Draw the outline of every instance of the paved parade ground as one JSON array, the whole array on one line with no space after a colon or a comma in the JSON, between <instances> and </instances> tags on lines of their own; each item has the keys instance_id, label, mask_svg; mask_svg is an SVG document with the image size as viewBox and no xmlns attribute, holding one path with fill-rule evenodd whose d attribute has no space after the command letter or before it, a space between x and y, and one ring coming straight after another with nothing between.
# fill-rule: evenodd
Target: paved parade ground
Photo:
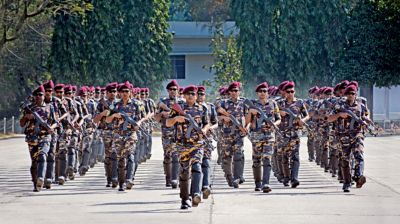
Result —
<instances>
[{"instance_id":1,"label":"paved parade ground","mask_svg":"<svg viewBox=\"0 0 400 224\"><path fill-rule=\"evenodd\" d=\"M162 163L162 151L159 137L154 137L153 158L139 167L134 188L130 191L120 192L116 189L106 188L103 164L98 164L83 177L77 176L74 181L69 181L63 186L55 186L50 190L43 189L40 193L33 193L29 170L30 162L27 146L22 138L0 140L0 224L15 223L65 223L72 224L95 223L135 223L139 224L164 223L184 224L201 223L246 223L250 224L263 223L269 224L276 223L316 223L321 224L334 223L367 224L400 223L400 136L387 137L367 138L365 144L365 174L368 182L360 189L352 188L351 193L343 193L340 184L328 174L314 164L307 161L306 139L302 138L301 153L301 163L299 179L302 184L296 189L284 187L273 178L271 186L273 191L268 194L255 192L251 167L251 150L247 141L245 149L246 158L245 183L238 189L228 188L221 169L215 162L212 166L214 171L212 196L197 207L184 211L180 210L179 190L165 187Z\"/></svg>"}]
</instances>

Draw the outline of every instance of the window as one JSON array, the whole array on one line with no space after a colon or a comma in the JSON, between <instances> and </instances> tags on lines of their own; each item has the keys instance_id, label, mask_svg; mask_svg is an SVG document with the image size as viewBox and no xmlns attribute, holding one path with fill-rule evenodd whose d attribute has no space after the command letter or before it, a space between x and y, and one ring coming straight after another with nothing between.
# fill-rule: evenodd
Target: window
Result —
<instances>
[{"instance_id":1,"label":"window","mask_svg":"<svg viewBox=\"0 0 400 224\"><path fill-rule=\"evenodd\" d=\"M172 69L171 79L185 79L185 55L175 55L173 56L169 56L171 57Z\"/></svg>"}]
</instances>

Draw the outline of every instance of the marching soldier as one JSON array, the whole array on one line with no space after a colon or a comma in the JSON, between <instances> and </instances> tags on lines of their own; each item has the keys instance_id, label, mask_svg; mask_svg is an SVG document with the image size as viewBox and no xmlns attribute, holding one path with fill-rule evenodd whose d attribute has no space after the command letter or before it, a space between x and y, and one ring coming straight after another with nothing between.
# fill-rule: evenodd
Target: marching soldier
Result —
<instances>
[{"instance_id":1,"label":"marching soldier","mask_svg":"<svg viewBox=\"0 0 400 224\"><path fill-rule=\"evenodd\" d=\"M218 119L223 120L223 131L222 138L224 138L223 155L223 167L226 179L229 186L233 186L234 188L238 188L243 176L244 161L243 144L243 138L248 132L244 126L244 117L247 111L243 103L244 99L239 97L241 84L238 82L234 82L229 85L228 90L230 95L230 99L221 102L217 105L217 111L219 115Z\"/></svg>"},{"instance_id":2,"label":"marching soldier","mask_svg":"<svg viewBox=\"0 0 400 224\"><path fill-rule=\"evenodd\" d=\"M288 82L281 88L285 93L286 98L279 102L280 114L282 118L281 125L283 134L282 143L282 148L278 149L278 153L282 153L282 165L284 176L283 182L284 186L289 186L289 180L290 180L292 188L296 188L300 183L298 179L298 174L300 165L300 161L299 152L301 131L306 122L309 118L308 113L303 101L295 97L295 86L294 82Z\"/></svg>"},{"instance_id":3,"label":"marching soldier","mask_svg":"<svg viewBox=\"0 0 400 224\"><path fill-rule=\"evenodd\" d=\"M214 148L205 146L204 149L204 154L201 166L202 168L203 177L202 182L202 189L203 197L204 199L208 199L208 198L211 193L210 181L211 175L211 168L210 164L211 160L211 156L213 149ZM197 89L197 103L205 108L203 109L208 111L207 116L210 125L209 130L210 130L208 134L212 132L216 129L218 124L217 117L217 113L214 104L208 103L206 101L206 88L203 86L198 86Z\"/></svg>"},{"instance_id":4,"label":"marching soldier","mask_svg":"<svg viewBox=\"0 0 400 224\"><path fill-rule=\"evenodd\" d=\"M160 99L158 106L159 110L155 117L157 121L161 122L162 142L164 153L164 159L163 163L164 167L164 171L166 178L166 187L177 188L178 184L179 161L178 156L179 156L176 150L175 137L175 131L174 127L167 127L165 123L170 114L170 107L176 103L180 103L182 102L178 97L179 84L174 80L167 84L166 88L168 91L168 97Z\"/></svg>"},{"instance_id":5,"label":"marching soldier","mask_svg":"<svg viewBox=\"0 0 400 224\"><path fill-rule=\"evenodd\" d=\"M255 88L258 96L258 100L249 101L249 112L246 116L246 124L250 124L250 134L249 138L252 143L252 147L253 151L252 155L253 163L253 172L255 183L255 191L263 191L264 193L268 193L272 190L269 185L270 181L271 166L271 162L275 140L275 134L277 127L280 123L281 118L279 112L279 108L277 104L274 100L268 98L268 84L265 82L260 84Z\"/></svg>"},{"instance_id":6,"label":"marching soldier","mask_svg":"<svg viewBox=\"0 0 400 224\"><path fill-rule=\"evenodd\" d=\"M223 121L220 121L219 119L218 124L217 135L218 139L217 144L217 155L218 153L217 163L218 165L222 165L222 160L223 154L222 156L223 149L222 149L224 144L223 143L222 133L223 129ZM227 99L227 86L223 86L219 88L219 93L220 95L216 100L214 104L215 105L219 105L221 101L223 101Z\"/></svg>"},{"instance_id":7,"label":"marching soldier","mask_svg":"<svg viewBox=\"0 0 400 224\"><path fill-rule=\"evenodd\" d=\"M327 118L328 122L332 122L336 121L336 128L341 147L340 154L341 154L339 162L343 178L343 192L350 192L351 182L352 178L350 160L352 154L354 157L355 163L353 180L356 181L356 187L360 189L367 180L363 174L364 170L364 153L363 155L364 147L364 129L368 121L368 111L365 105L358 101L357 100L357 93L358 87L352 83L351 85L347 86L344 92L345 100L340 101L336 104L333 113Z\"/></svg>"},{"instance_id":8,"label":"marching soldier","mask_svg":"<svg viewBox=\"0 0 400 224\"><path fill-rule=\"evenodd\" d=\"M118 162L118 168L113 164L112 171L112 179L113 185L118 182L119 186L119 191L124 191L124 185L126 181L126 188L131 189L133 185L133 174L135 169L134 156L136 148L136 144L138 140L137 133L142 122L142 119L139 106L136 101L130 98L131 90L131 85L128 81L119 86L118 90L121 95L121 100L115 104L114 108L111 112L111 115L107 116L106 121L108 123L112 123L114 128L113 143L114 148L111 157L113 160Z\"/></svg>"},{"instance_id":9,"label":"marching soldier","mask_svg":"<svg viewBox=\"0 0 400 224\"><path fill-rule=\"evenodd\" d=\"M31 167L30 169L32 180L34 187L33 191L35 192L40 191L43 186L46 173L46 162L50 147L51 141L51 135L54 131L54 129L57 125L55 112L52 104L45 104L44 99L45 89L42 85L32 92L34 99L32 104L28 105L24 105L24 114L20 121L20 126L22 127L26 126L25 131L26 136L25 140L28 144L31 161Z\"/></svg>"},{"instance_id":10,"label":"marching soldier","mask_svg":"<svg viewBox=\"0 0 400 224\"><path fill-rule=\"evenodd\" d=\"M111 156L112 152L113 134L113 128L112 124L105 122L106 118L110 113L110 111L114 109L114 104L116 101L117 83L109 83L106 87L106 98L100 98L99 104L97 106L96 115L93 121L98 125L98 129L101 131L100 135L102 139L104 146L104 151L105 155L104 162L105 171L107 182L106 187L111 187L112 181L112 160ZM114 188L118 185L114 184L113 186Z\"/></svg>"},{"instance_id":11,"label":"marching soldier","mask_svg":"<svg viewBox=\"0 0 400 224\"><path fill-rule=\"evenodd\" d=\"M171 114L165 123L168 128L176 127L176 140L179 153L180 173L179 177L180 195L182 201L181 205L181 209L187 209L192 206L195 207L201 202L200 191L200 183L202 175L201 165L206 139L205 133L207 133L209 127L206 108L196 103L197 93L197 86L190 85L183 90L183 92L186 102L173 105L171 109ZM191 186L192 205L191 204L189 198L189 186ZM192 181L191 185L189 185L190 176Z\"/></svg>"}]
</instances>

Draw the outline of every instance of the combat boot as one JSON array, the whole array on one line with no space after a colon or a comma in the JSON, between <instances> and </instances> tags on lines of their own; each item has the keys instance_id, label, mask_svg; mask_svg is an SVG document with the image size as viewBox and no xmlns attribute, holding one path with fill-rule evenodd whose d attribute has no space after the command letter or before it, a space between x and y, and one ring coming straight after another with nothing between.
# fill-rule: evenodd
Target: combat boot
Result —
<instances>
[{"instance_id":1,"label":"combat boot","mask_svg":"<svg viewBox=\"0 0 400 224\"><path fill-rule=\"evenodd\" d=\"M296 188L299 184L300 186L300 182L297 180L292 180L291 183L291 188Z\"/></svg>"},{"instance_id":2,"label":"combat boot","mask_svg":"<svg viewBox=\"0 0 400 224\"><path fill-rule=\"evenodd\" d=\"M203 187L202 191L203 195L203 199L208 199L208 198L211 193L210 187Z\"/></svg>"},{"instance_id":3,"label":"combat boot","mask_svg":"<svg viewBox=\"0 0 400 224\"><path fill-rule=\"evenodd\" d=\"M58 179L58 184L60 185L64 185L65 183L65 177L63 176L59 176Z\"/></svg>"},{"instance_id":4,"label":"combat boot","mask_svg":"<svg viewBox=\"0 0 400 224\"><path fill-rule=\"evenodd\" d=\"M176 180L172 180L171 179L170 184L172 188L172 189L176 189L178 186L178 181Z\"/></svg>"},{"instance_id":5,"label":"combat boot","mask_svg":"<svg viewBox=\"0 0 400 224\"><path fill-rule=\"evenodd\" d=\"M264 184L266 185L263 185L262 189L263 193L268 193L272 191L272 190L268 184Z\"/></svg>"},{"instance_id":6,"label":"combat boot","mask_svg":"<svg viewBox=\"0 0 400 224\"><path fill-rule=\"evenodd\" d=\"M131 180L127 180L126 184L126 188L127 190L131 190L134 184L135 183Z\"/></svg>"},{"instance_id":7,"label":"combat boot","mask_svg":"<svg viewBox=\"0 0 400 224\"><path fill-rule=\"evenodd\" d=\"M262 185L261 181L257 181L256 183L255 181L255 191L261 191L262 189Z\"/></svg>"},{"instance_id":8,"label":"combat boot","mask_svg":"<svg viewBox=\"0 0 400 224\"><path fill-rule=\"evenodd\" d=\"M351 184L346 183L342 186L344 187L342 188L345 193L346 193L350 192Z\"/></svg>"},{"instance_id":9,"label":"combat boot","mask_svg":"<svg viewBox=\"0 0 400 224\"><path fill-rule=\"evenodd\" d=\"M356 188L360 188L366 183L366 179L365 176L361 176L358 178L356 178L355 182L356 180Z\"/></svg>"},{"instance_id":10,"label":"combat boot","mask_svg":"<svg viewBox=\"0 0 400 224\"><path fill-rule=\"evenodd\" d=\"M38 179L37 177L36 186L38 191L40 191L42 188L44 183L44 179L40 177Z\"/></svg>"},{"instance_id":11,"label":"combat boot","mask_svg":"<svg viewBox=\"0 0 400 224\"><path fill-rule=\"evenodd\" d=\"M201 198L200 194L196 193L195 193L192 199L192 207L197 207L200 202L201 202Z\"/></svg>"},{"instance_id":12,"label":"combat boot","mask_svg":"<svg viewBox=\"0 0 400 224\"><path fill-rule=\"evenodd\" d=\"M189 200L182 200L181 203L181 207L180 208L184 210L187 209L191 208L191 201Z\"/></svg>"},{"instance_id":13,"label":"combat boot","mask_svg":"<svg viewBox=\"0 0 400 224\"><path fill-rule=\"evenodd\" d=\"M51 189L52 180L49 178L48 177L45 181L45 185L44 183L46 189Z\"/></svg>"},{"instance_id":14,"label":"combat boot","mask_svg":"<svg viewBox=\"0 0 400 224\"><path fill-rule=\"evenodd\" d=\"M233 181L232 184L234 188L239 188L240 179L237 179Z\"/></svg>"}]
</instances>

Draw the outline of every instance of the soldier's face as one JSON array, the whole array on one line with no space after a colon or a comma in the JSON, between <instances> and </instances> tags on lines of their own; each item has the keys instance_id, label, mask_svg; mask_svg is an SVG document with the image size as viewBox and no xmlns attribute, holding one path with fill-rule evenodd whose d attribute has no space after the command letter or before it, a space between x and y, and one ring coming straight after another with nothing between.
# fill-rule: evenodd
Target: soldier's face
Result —
<instances>
[{"instance_id":1,"label":"soldier's face","mask_svg":"<svg viewBox=\"0 0 400 224\"><path fill-rule=\"evenodd\" d=\"M357 96L356 92L350 91L352 92L349 92L345 94L347 98L348 101L354 101L356 98L356 94Z\"/></svg>"},{"instance_id":2,"label":"soldier's face","mask_svg":"<svg viewBox=\"0 0 400 224\"><path fill-rule=\"evenodd\" d=\"M146 93L145 92L141 92L140 95L140 99L142 99L142 100L146 98Z\"/></svg>"},{"instance_id":3,"label":"soldier's face","mask_svg":"<svg viewBox=\"0 0 400 224\"><path fill-rule=\"evenodd\" d=\"M295 92L294 88L288 88L290 89L286 89L285 92L286 98L291 99L293 99L295 94Z\"/></svg>"},{"instance_id":4,"label":"soldier's face","mask_svg":"<svg viewBox=\"0 0 400 224\"><path fill-rule=\"evenodd\" d=\"M50 87L50 89L46 89L45 92L45 96L46 98L50 98L52 95L53 91Z\"/></svg>"},{"instance_id":5,"label":"soldier's face","mask_svg":"<svg viewBox=\"0 0 400 224\"><path fill-rule=\"evenodd\" d=\"M130 90L128 89L122 89L120 93L122 98L125 99L129 99L130 97Z\"/></svg>"},{"instance_id":6,"label":"soldier's face","mask_svg":"<svg viewBox=\"0 0 400 224\"><path fill-rule=\"evenodd\" d=\"M107 98L113 100L114 100L117 94L116 90L109 90L111 91L107 91Z\"/></svg>"},{"instance_id":7,"label":"soldier's face","mask_svg":"<svg viewBox=\"0 0 400 224\"><path fill-rule=\"evenodd\" d=\"M230 97L234 99L235 99L239 98L240 94L240 90L238 89L232 89L228 92L230 93Z\"/></svg>"},{"instance_id":8,"label":"soldier's face","mask_svg":"<svg viewBox=\"0 0 400 224\"><path fill-rule=\"evenodd\" d=\"M259 98L260 99L266 99L268 96L268 90L264 88L265 89L260 89L257 91L257 95Z\"/></svg>"},{"instance_id":9,"label":"soldier's face","mask_svg":"<svg viewBox=\"0 0 400 224\"><path fill-rule=\"evenodd\" d=\"M64 91L62 90L56 90L55 92L55 96L60 99L62 99L64 94Z\"/></svg>"},{"instance_id":10,"label":"soldier's face","mask_svg":"<svg viewBox=\"0 0 400 224\"><path fill-rule=\"evenodd\" d=\"M197 95L197 101L200 102L204 102L206 97L204 92L198 92Z\"/></svg>"},{"instance_id":11,"label":"soldier's face","mask_svg":"<svg viewBox=\"0 0 400 224\"><path fill-rule=\"evenodd\" d=\"M186 93L185 92L184 97L187 103L192 103L196 102L197 98L197 94L195 92L191 91Z\"/></svg>"},{"instance_id":12,"label":"soldier's face","mask_svg":"<svg viewBox=\"0 0 400 224\"><path fill-rule=\"evenodd\" d=\"M38 93L36 93L35 96L35 101L40 104L41 103L44 101L44 93L40 92Z\"/></svg>"},{"instance_id":13,"label":"soldier's face","mask_svg":"<svg viewBox=\"0 0 400 224\"><path fill-rule=\"evenodd\" d=\"M176 97L178 94L178 87L176 86L171 86L168 90L169 96L174 97Z\"/></svg>"}]
</instances>

